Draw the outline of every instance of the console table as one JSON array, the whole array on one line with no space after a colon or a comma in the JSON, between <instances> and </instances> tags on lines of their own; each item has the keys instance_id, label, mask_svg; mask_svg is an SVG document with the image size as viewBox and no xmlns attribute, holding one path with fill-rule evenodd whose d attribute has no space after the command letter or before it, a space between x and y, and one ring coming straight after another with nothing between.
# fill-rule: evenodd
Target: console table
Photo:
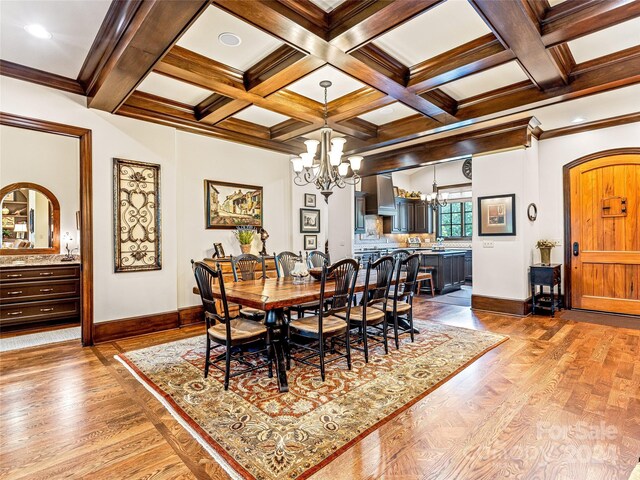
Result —
<instances>
[{"instance_id":1,"label":"console table","mask_svg":"<svg viewBox=\"0 0 640 480\"><path fill-rule=\"evenodd\" d=\"M552 318L556 308L562 308L562 303L560 295L561 271L561 264L552 264L548 265L542 264L535 264L530 267L530 278L532 298L532 313L535 314L537 309L550 311ZM544 287L549 287L549 293L544 293ZM536 295L536 287L539 287L539 291ZM555 291L556 286L558 290L557 295Z\"/></svg>"}]
</instances>

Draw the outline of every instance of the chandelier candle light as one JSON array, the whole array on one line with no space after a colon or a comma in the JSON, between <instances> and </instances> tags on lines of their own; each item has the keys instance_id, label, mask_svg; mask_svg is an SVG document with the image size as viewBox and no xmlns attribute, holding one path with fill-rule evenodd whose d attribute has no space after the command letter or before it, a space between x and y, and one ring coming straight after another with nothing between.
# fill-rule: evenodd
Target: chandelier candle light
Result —
<instances>
[{"instance_id":1,"label":"chandelier candle light","mask_svg":"<svg viewBox=\"0 0 640 480\"><path fill-rule=\"evenodd\" d=\"M448 192L438 192L438 188L436 180L436 168L434 164L434 180L431 194L421 194L420 196L422 201L425 202L432 207L435 212L439 207L443 207L447 205Z\"/></svg>"},{"instance_id":2,"label":"chandelier candle light","mask_svg":"<svg viewBox=\"0 0 640 480\"><path fill-rule=\"evenodd\" d=\"M311 139L304 141L307 151L291 159L295 174L294 183L299 186L314 184L324 197L327 204L334 187L343 188L347 185L356 185L360 180L359 172L363 156L351 156L347 158L348 162L341 160L346 139L341 137L331 138L333 130L327 124L327 90L332 84L329 80L320 81L320 87L324 88L324 125L321 129L321 141ZM348 178L349 166L354 174ZM320 145L320 153L318 158L314 157L318 150Z\"/></svg>"}]
</instances>

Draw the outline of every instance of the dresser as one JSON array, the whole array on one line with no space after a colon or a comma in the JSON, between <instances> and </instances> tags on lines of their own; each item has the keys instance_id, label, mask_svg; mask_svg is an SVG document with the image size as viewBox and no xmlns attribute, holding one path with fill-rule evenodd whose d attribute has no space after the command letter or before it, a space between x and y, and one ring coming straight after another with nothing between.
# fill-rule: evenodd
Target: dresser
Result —
<instances>
[{"instance_id":1,"label":"dresser","mask_svg":"<svg viewBox=\"0 0 640 480\"><path fill-rule=\"evenodd\" d=\"M41 323L54 320L80 320L80 266L76 264L28 266L0 266L0 327L33 323Z\"/></svg>"}]
</instances>

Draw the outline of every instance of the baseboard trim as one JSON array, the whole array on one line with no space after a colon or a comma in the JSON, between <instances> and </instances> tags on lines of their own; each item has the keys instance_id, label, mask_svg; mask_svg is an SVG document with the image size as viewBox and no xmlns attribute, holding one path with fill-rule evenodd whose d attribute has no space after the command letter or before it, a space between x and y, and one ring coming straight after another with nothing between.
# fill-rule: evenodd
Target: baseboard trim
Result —
<instances>
[{"instance_id":1,"label":"baseboard trim","mask_svg":"<svg viewBox=\"0 0 640 480\"><path fill-rule=\"evenodd\" d=\"M511 315L522 317L529 315L531 312L531 298L523 300L516 300L478 295L472 294L472 309Z\"/></svg>"},{"instance_id":2,"label":"baseboard trim","mask_svg":"<svg viewBox=\"0 0 640 480\"><path fill-rule=\"evenodd\" d=\"M184 326L202 323L204 323L204 311L202 306L194 306L190 307L185 307L178 309L179 323L181 327Z\"/></svg>"},{"instance_id":3,"label":"baseboard trim","mask_svg":"<svg viewBox=\"0 0 640 480\"><path fill-rule=\"evenodd\" d=\"M172 311L122 319L104 322L94 323L94 328L93 335L94 343L100 343L146 334L172 329L179 328L180 324L179 315L178 311Z\"/></svg>"}]
</instances>

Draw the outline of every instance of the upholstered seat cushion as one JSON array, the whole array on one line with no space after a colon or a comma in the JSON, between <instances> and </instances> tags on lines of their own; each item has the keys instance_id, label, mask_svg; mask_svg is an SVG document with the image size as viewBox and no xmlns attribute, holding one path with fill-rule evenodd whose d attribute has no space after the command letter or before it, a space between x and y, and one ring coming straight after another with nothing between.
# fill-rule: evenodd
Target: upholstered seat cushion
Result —
<instances>
[{"instance_id":1,"label":"upholstered seat cushion","mask_svg":"<svg viewBox=\"0 0 640 480\"><path fill-rule=\"evenodd\" d=\"M399 313L404 313L411 310L411 306L406 302L397 302L397 307L396 311ZM389 300L386 305L386 312L393 312L393 301ZM373 305L373 309L374 308L381 310L383 309L383 303Z\"/></svg>"},{"instance_id":2,"label":"upholstered seat cushion","mask_svg":"<svg viewBox=\"0 0 640 480\"><path fill-rule=\"evenodd\" d=\"M367 323L374 323L379 321L384 318L384 312L377 308L367 307L366 310L366 317ZM352 321L361 322L363 318L363 307L360 306L356 307L352 307L350 311L350 320ZM335 313L337 317L346 319L346 311L344 312Z\"/></svg>"},{"instance_id":3,"label":"upholstered seat cushion","mask_svg":"<svg viewBox=\"0 0 640 480\"><path fill-rule=\"evenodd\" d=\"M242 318L238 318L230 321L231 329L231 340L245 340L253 337L258 338L266 333L266 327L258 322ZM208 332L213 337L220 340L226 340L226 323L219 323L209 328Z\"/></svg>"},{"instance_id":4,"label":"upholstered seat cushion","mask_svg":"<svg viewBox=\"0 0 640 480\"><path fill-rule=\"evenodd\" d=\"M258 309L250 307L241 307L240 312L240 314L246 317L252 317L263 318L265 315L265 311Z\"/></svg>"},{"instance_id":5,"label":"upholstered seat cushion","mask_svg":"<svg viewBox=\"0 0 640 480\"><path fill-rule=\"evenodd\" d=\"M291 329L303 332L318 333L318 316L312 316L308 317L305 317L291 321L290 325ZM328 333L346 329L346 321L335 316L329 316L327 317L323 317L323 332Z\"/></svg>"}]
</instances>

